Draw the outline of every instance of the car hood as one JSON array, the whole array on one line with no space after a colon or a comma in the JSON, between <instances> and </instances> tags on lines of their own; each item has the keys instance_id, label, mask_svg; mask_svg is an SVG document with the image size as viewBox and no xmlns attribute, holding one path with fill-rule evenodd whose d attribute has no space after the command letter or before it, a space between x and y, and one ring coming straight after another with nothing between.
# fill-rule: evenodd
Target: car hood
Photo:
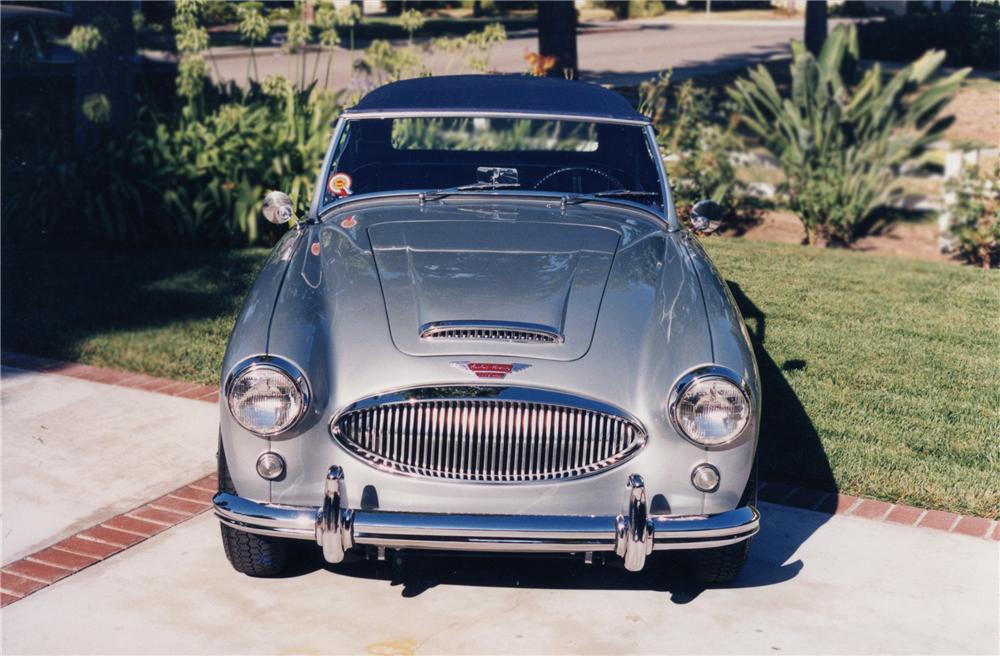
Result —
<instances>
[{"instance_id":1,"label":"car hood","mask_svg":"<svg viewBox=\"0 0 1000 656\"><path fill-rule=\"evenodd\" d=\"M677 377L691 368L713 360L713 346L699 280L684 235L669 232L643 212L592 204L572 206L561 212L558 203L504 201L502 205L458 199L419 208L414 201L352 206L301 232L275 302L264 351L290 360L307 372L315 401L309 410L325 417L352 401L395 388L491 383L552 389L605 400L651 421L660 418L664 401ZM563 343L516 343L473 340L421 340L420 331L428 322L469 320L510 321L551 326L564 337ZM510 370L504 381L486 380L468 365L484 363ZM229 365L255 347L241 339L242 349L226 354Z\"/></svg>"},{"instance_id":2,"label":"car hood","mask_svg":"<svg viewBox=\"0 0 1000 656\"><path fill-rule=\"evenodd\" d=\"M402 352L414 356L457 355L471 352L492 355L529 355L543 359L576 360L589 349L620 233L607 227L532 221L502 222L455 220L449 221L410 221L379 224L368 229L394 345ZM530 326L551 336L552 342L519 343L510 341L510 333L488 332L493 338L468 340L469 332L448 333L432 340L425 336L433 328L471 331L483 327L516 329Z\"/></svg>"}]
</instances>

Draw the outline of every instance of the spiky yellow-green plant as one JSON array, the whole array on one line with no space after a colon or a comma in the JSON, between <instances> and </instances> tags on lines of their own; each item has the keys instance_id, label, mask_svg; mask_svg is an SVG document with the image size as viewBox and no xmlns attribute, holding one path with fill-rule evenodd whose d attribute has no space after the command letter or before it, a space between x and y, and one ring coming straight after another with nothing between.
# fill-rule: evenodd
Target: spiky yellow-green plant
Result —
<instances>
[{"instance_id":1,"label":"spiky yellow-green plant","mask_svg":"<svg viewBox=\"0 0 1000 656\"><path fill-rule=\"evenodd\" d=\"M809 244L822 240L846 244L857 236L876 208L886 203L894 195L893 182L902 163L920 154L953 120L938 117L970 70L964 69L946 77L934 78L946 54L934 49L890 76L877 64L861 72L856 27L838 26L829 36L817 58L800 43L792 42L791 93L783 95L769 72L762 65L751 71L748 79L738 79L728 92L742 107L741 122L780 159L786 176L788 204L801 217Z\"/></svg>"}]
</instances>

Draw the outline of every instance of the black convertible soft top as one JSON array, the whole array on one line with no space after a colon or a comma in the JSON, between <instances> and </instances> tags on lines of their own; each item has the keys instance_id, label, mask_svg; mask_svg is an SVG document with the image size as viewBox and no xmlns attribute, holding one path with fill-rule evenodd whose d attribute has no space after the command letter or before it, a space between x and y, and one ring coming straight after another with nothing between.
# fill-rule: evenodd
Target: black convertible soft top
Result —
<instances>
[{"instance_id":1,"label":"black convertible soft top","mask_svg":"<svg viewBox=\"0 0 1000 656\"><path fill-rule=\"evenodd\" d=\"M408 79L388 84L371 91L354 107L346 111L346 115L405 113L426 113L432 115L445 113L520 114L543 114L646 123L647 119L637 112L620 94L594 84L553 78L533 77L521 75L459 75Z\"/></svg>"}]
</instances>

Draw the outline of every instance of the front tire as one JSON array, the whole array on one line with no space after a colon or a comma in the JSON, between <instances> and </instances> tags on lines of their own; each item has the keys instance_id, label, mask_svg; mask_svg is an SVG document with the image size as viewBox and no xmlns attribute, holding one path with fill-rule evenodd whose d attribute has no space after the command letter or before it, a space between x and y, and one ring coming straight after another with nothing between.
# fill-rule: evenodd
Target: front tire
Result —
<instances>
[{"instance_id":1,"label":"front tire","mask_svg":"<svg viewBox=\"0 0 1000 656\"><path fill-rule=\"evenodd\" d=\"M694 550L691 554L693 558L693 575L699 582L716 584L729 582L736 578L744 567L749 555L751 539L747 539L738 543L714 548Z\"/></svg>"},{"instance_id":2,"label":"front tire","mask_svg":"<svg viewBox=\"0 0 1000 656\"><path fill-rule=\"evenodd\" d=\"M274 577L284 572L289 561L290 546L287 539L267 537L249 533L221 524L220 526L225 555L234 569L243 574L254 577ZM236 495L236 490L229 472L220 435L218 450L218 477L220 491Z\"/></svg>"},{"instance_id":3,"label":"front tire","mask_svg":"<svg viewBox=\"0 0 1000 656\"><path fill-rule=\"evenodd\" d=\"M282 574L285 570L289 561L289 546L286 539L260 536L235 529L225 525L220 525L225 556L236 571L252 577L273 577Z\"/></svg>"}]
</instances>

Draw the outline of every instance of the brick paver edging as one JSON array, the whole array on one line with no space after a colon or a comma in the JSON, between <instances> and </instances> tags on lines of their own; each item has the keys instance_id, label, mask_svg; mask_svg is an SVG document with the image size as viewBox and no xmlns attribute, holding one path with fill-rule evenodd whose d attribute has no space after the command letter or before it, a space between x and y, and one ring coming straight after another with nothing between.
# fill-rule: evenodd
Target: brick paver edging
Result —
<instances>
[{"instance_id":1,"label":"brick paver edging","mask_svg":"<svg viewBox=\"0 0 1000 656\"><path fill-rule=\"evenodd\" d=\"M4 606L180 523L210 508L212 497L217 489L217 479L214 473L153 501L6 566L0 572L0 605ZM990 519L915 507L779 483L762 482L759 493L762 501L827 513L931 529L1000 541L1000 523ZM42 372L55 373L80 379L167 394L184 398L212 402L218 402L218 388L21 354L0 352L0 362L8 366Z\"/></svg>"},{"instance_id":2,"label":"brick paver edging","mask_svg":"<svg viewBox=\"0 0 1000 656\"><path fill-rule=\"evenodd\" d=\"M212 474L99 524L81 531L55 544L2 567L0 571L0 606L6 606L51 584L110 557L211 508L211 501L218 488L217 476Z\"/></svg>"},{"instance_id":3,"label":"brick paver edging","mask_svg":"<svg viewBox=\"0 0 1000 656\"><path fill-rule=\"evenodd\" d=\"M991 519L935 510L928 510L916 507L833 492L828 492L780 483L762 482L759 491L759 498L767 502L826 513L849 516L882 522L933 529L996 541L1000 541L1000 523Z\"/></svg>"},{"instance_id":4,"label":"brick paver edging","mask_svg":"<svg viewBox=\"0 0 1000 656\"><path fill-rule=\"evenodd\" d=\"M7 366L40 372L47 372L89 381L160 393L183 398L213 402L218 402L219 395L217 387L140 374L40 357L0 351L0 362Z\"/></svg>"}]
</instances>

